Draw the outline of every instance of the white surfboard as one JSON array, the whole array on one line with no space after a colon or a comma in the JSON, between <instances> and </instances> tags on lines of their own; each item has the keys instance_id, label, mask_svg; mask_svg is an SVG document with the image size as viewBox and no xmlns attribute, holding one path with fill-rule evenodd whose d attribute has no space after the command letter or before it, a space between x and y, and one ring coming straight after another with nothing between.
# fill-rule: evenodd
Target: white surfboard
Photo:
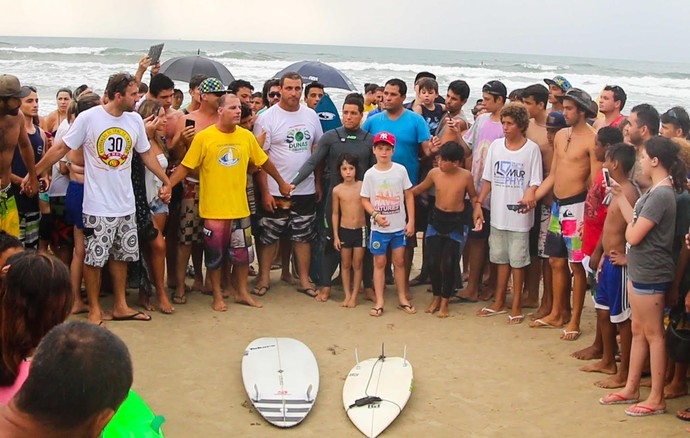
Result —
<instances>
[{"instance_id":1,"label":"white surfboard","mask_svg":"<svg viewBox=\"0 0 690 438\"><path fill-rule=\"evenodd\" d=\"M366 436L372 438L376 437L386 429L401 412L410 397L413 385L413 367L405 357L382 357L368 359L357 363L348 374L343 387L343 401L344 407L351 421Z\"/></svg>"},{"instance_id":2,"label":"white surfboard","mask_svg":"<svg viewBox=\"0 0 690 438\"><path fill-rule=\"evenodd\" d=\"M254 406L267 421L279 427L291 427L300 423L311 410L315 402L319 386L319 372L316 360L310 349L300 341L289 338L258 338L250 343L246 348L242 362L242 373L245 389Z\"/></svg>"}]
</instances>

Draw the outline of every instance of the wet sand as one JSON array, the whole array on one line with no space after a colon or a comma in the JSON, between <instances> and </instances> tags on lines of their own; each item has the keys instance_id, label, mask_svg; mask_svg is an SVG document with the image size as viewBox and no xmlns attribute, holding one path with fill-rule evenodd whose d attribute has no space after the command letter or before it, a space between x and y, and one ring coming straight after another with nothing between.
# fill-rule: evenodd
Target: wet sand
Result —
<instances>
[{"instance_id":1,"label":"wet sand","mask_svg":"<svg viewBox=\"0 0 690 438\"><path fill-rule=\"evenodd\" d=\"M187 305L176 305L176 314L169 316L154 312L152 322L109 322L107 327L124 339L132 354L135 369L134 388L157 413L165 416L164 434L169 438L246 436L251 437L352 437L363 436L349 421L342 404L342 385L355 360L355 347L361 359L378 356L384 342L387 356L401 356L405 345L414 370L414 391L404 411L381 436L554 437L683 436L687 424L673 417L676 410L690 405L690 397L668 401L668 414L635 419L624 414L625 406L599 406L598 399L610 391L592 386L602 375L577 371L585 363L568 356L571 352L590 345L594 331L594 310L588 298L583 317L583 335L577 342L560 341L558 329L530 329L527 324L508 326L505 315L480 319L474 313L486 303L451 305L451 317L444 320L423 313L431 298L424 285L413 288L416 316L397 310L394 287L387 286L385 312L379 319L367 315L372 303L362 300L356 309L340 308L341 288L334 287L331 301L322 304L297 292L294 287L278 281L279 271L272 271L272 288L262 300L262 310L230 303L228 312L218 313L211 310L211 297L191 292ZM245 347L257 336L295 337L311 348L320 368L320 389L315 407L303 423L291 429L283 430L268 424L251 406L241 381L241 361ZM136 294L132 290L129 301L134 302ZM643 398L649 389L643 388Z\"/></svg>"}]
</instances>

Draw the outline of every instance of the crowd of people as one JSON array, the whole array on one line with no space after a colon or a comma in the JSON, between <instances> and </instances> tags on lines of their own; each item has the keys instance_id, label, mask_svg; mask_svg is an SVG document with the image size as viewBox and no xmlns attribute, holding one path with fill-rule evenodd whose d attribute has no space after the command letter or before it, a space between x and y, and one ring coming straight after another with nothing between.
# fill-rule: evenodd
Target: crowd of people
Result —
<instances>
[{"instance_id":1,"label":"crowd of people","mask_svg":"<svg viewBox=\"0 0 690 438\"><path fill-rule=\"evenodd\" d=\"M315 109L326 88L293 72L265 82L260 93L245 79L226 85L216 78L196 75L189 82L190 103L182 109L184 95L153 65L149 84L142 82L151 60L143 58L135 75L112 74L101 97L88 86L57 91L57 111L40 118L37 91L10 75L0 75L0 228L25 248L39 250L39 259L60 273L59 287L70 295L61 299L55 319L33 334L30 350L2 351L8 371L0 374L0 386L12 383L41 337L70 313L87 313L88 322L102 326L106 320L150 321L153 309L169 315L186 303L192 289L211 295L213 311L227 311L226 299L258 308L271 287L271 269L281 269L280 279L320 303L330 300L333 282L342 282L344 308L357 307L360 293L373 302L369 315L380 318L385 310L385 284L395 284L398 310L416 314L410 287L428 283L433 297L424 312L448 318L450 303L491 302L476 312L479 317L507 316L507 324L522 324L529 316L532 329L559 328L561 340L572 341L581 337L580 321L588 288L596 301L597 329L593 345L572 355L593 362L582 370L610 375L596 385L620 390L600 399L601 405L632 404L626 414L644 416L665 412L665 398L687 395L687 364L667 362L664 340L664 309L676 306L690 311L687 244L681 244L690 224L688 113L680 106L661 113L650 104L638 104L623 116L627 96L622 87L606 85L596 100L560 75L509 93L504 83L494 79L481 86L482 97L465 116L471 87L463 80L450 81L443 99L435 75L425 71L416 76L411 93L401 79L365 85L364 94L349 93L342 104L342 126L324 133ZM419 232L422 240L422 267L418 277L409 279ZM139 290L138 311L126 301L127 275ZM652 393L640 403L640 376L649 368ZM112 312L101 309L99 295L108 288L114 297ZM9 281L16 264L9 261L5 291L27 287ZM192 286L184 282L191 268ZM526 317L522 308L538 309ZM690 422L690 413L677 414Z\"/></svg>"}]
</instances>

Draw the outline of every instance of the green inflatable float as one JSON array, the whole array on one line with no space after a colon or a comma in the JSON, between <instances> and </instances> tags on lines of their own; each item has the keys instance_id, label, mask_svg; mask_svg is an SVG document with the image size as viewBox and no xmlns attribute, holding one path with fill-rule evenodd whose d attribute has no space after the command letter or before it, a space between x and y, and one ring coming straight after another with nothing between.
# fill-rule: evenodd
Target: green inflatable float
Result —
<instances>
[{"instance_id":1,"label":"green inflatable float","mask_svg":"<svg viewBox=\"0 0 690 438\"><path fill-rule=\"evenodd\" d=\"M163 416L156 416L146 404L134 391L130 390L128 396L103 431L101 438L160 438L164 437L161 427L165 420Z\"/></svg>"}]
</instances>

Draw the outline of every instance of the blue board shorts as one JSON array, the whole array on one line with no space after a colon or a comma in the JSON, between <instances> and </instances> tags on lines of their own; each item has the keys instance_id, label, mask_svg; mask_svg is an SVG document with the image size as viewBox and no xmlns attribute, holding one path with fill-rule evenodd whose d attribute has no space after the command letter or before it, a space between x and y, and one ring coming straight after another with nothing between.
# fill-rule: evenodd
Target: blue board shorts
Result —
<instances>
[{"instance_id":1,"label":"blue board shorts","mask_svg":"<svg viewBox=\"0 0 690 438\"><path fill-rule=\"evenodd\" d=\"M401 230L393 233L385 233L377 231L372 231L370 240L369 249L373 255L385 255L389 248L392 250L406 246L406 240L405 231Z\"/></svg>"}]
</instances>

